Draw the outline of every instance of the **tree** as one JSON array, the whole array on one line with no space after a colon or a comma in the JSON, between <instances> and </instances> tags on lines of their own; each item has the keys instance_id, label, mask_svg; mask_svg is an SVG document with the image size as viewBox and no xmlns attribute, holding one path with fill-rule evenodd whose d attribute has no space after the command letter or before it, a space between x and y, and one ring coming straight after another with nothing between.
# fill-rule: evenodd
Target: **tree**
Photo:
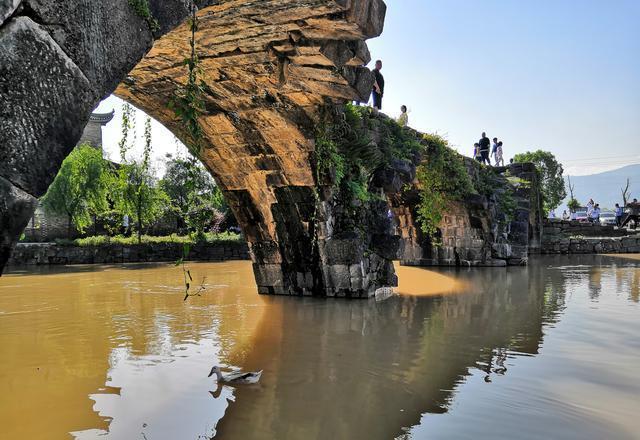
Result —
<instances>
[{"instance_id":1,"label":"tree","mask_svg":"<svg viewBox=\"0 0 640 440\"><path fill-rule=\"evenodd\" d=\"M558 207L566 196L565 182L563 176L563 168L552 153L547 151L537 150L538 151L519 154L514 156L514 161L519 163L530 162L535 164L540 179L543 204L543 208L546 214Z\"/></svg>"},{"instance_id":2,"label":"tree","mask_svg":"<svg viewBox=\"0 0 640 440\"><path fill-rule=\"evenodd\" d=\"M631 194L629 190L630 183L630 179L628 177L626 180L626 184L625 188L621 188L621 190L623 201L623 207L626 207L627 205L628 200L631 198Z\"/></svg>"},{"instance_id":3,"label":"tree","mask_svg":"<svg viewBox=\"0 0 640 440\"><path fill-rule=\"evenodd\" d=\"M155 221L163 214L168 203L168 197L157 185L151 169L150 158L152 146L151 127L150 118L146 118L145 125L145 144L142 160L121 163L113 179L112 194L117 210L120 214L129 216L136 225L138 239L140 243L143 229ZM126 160L128 127L123 118L123 139L120 143L121 149L121 158Z\"/></svg>"},{"instance_id":4,"label":"tree","mask_svg":"<svg viewBox=\"0 0 640 440\"><path fill-rule=\"evenodd\" d=\"M188 227L191 232L195 232L198 236L202 236L206 229L216 229L216 223L220 223L225 217L228 210L221 191L211 176L193 156L186 158L168 156L166 172L160 183L161 188L165 191L171 202L172 209L177 215L179 229Z\"/></svg>"},{"instance_id":5,"label":"tree","mask_svg":"<svg viewBox=\"0 0 640 440\"><path fill-rule=\"evenodd\" d=\"M571 179L570 176L567 177L568 181L568 187L570 195L569 201L567 202L567 206L569 209L570 213L575 213L576 211L580 206L580 205L579 201L575 198L574 193L575 186L571 183Z\"/></svg>"},{"instance_id":6,"label":"tree","mask_svg":"<svg viewBox=\"0 0 640 440\"><path fill-rule=\"evenodd\" d=\"M45 209L49 212L61 215L66 215L68 220L68 234L71 235L73 224L80 233L89 225L94 217L108 209L107 192L109 181L108 177L109 173L107 161L103 159L101 151L85 143L75 148L72 152L64 161L58 174L42 200Z\"/></svg>"}]
</instances>

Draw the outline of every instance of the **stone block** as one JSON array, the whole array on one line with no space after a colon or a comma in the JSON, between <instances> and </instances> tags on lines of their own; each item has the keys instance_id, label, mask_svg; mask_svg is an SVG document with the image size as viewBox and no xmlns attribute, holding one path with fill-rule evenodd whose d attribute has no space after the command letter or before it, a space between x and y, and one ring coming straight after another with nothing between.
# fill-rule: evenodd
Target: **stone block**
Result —
<instances>
[{"instance_id":1,"label":"stone block","mask_svg":"<svg viewBox=\"0 0 640 440\"><path fill-rule=\"evenodd\" d=\"M360 262L364 256L364 247L362 242L359 238L349 239L343 239L331 238L321 243L321 254L327 265L332 265L339 264L348 265Z\"/></svg>"},{"instance_id":2,"label":"stone block","mask_svg":"<svg viewBox=\"0 0 640 440\"><path fill-rule=\"evenodd\" d=\"M277 264L259 264L254 263L253 268L257 286L272 286L270 287L282 286L284 285L284 281L282 269L281 265Z\"/></svg>"},{"instance_id":3,"label":"stone block","mask_svg":"<svg viewBox=\"0 0 640 440\"><path fill-rule=\"evenodd\" d=\"M324 265L322 269L323 269L324 280L326 288L339 289L349 289L351 285L350 267L346 265L336 264L331 265ZM340 296L339 291L337 296Z\"/></svg>"},{"instance_id":4,"label":"stone block","mask_svg":"<svg viewBox=\"0 0 640 440\"><path fill-rule=\"evenodd\" d=\"M504 243L494 243L492 246L492 258L505 259L510 258L512 254L511 245Z\"/></svg>"}]
</instances>

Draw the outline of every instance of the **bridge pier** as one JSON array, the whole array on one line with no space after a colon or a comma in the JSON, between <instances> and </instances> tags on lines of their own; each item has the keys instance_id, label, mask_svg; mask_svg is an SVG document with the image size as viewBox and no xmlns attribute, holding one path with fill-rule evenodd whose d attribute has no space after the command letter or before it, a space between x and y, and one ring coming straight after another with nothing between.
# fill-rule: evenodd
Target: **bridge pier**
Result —
<instances>
[{"instance_id":1,"label":"bridge pier","mask_svg":"<svg viewBox=\"0 0 640 440\"><path fill-rule=\"evenodd\" d=\"M358 235L350 231L339 230L335 224L335 206L332 200L333 192L329 188L319 194L315 187L281 187L275 189L276 202L270 206L275 226L275 235L270 235L259 208L251 200L246 192L226 193L227 199L248 240L258 292L262 294L289 295L306 295L338 297L364 298L373 296L379 288L397 286L397 281L392 262L397 250L398 242L393 235L391 222L387 217L386 202L373 202L366 235Z\"/></svg>"}]
</instances>

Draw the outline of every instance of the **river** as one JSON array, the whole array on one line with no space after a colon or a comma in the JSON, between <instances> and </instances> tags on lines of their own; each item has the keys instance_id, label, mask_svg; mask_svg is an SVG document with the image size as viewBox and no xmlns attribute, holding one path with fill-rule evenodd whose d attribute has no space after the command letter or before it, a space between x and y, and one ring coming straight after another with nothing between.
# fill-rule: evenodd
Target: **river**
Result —
<instances>
[{"instance_id":1,"label":"river","mask_svg":"<svg viewBox=\"0 0 640 440\"><path fill-rule=\"evenodd\" d=\"M126 440L225 439L473 439L496 438L541 439L640 439L640 261L603 256L532 258L529 267L470 269L399 268L399 294L381 301L275 297L257 295L250 262L191 263L196 284L205 288L201 296L184 300L181 269L170 265L84 266L10 271L0 279L0 439L122 439ZM219 386L207 375L213 365L264 371L259 385Z\"/></svg>"}]
</instances>

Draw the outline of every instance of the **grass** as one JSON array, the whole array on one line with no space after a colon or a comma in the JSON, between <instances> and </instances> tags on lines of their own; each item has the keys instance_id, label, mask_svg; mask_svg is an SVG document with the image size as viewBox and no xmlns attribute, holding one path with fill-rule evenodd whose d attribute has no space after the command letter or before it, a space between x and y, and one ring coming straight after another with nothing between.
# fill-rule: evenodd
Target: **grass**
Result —
<instances>
[{"instance_id":1,"label":"grass","mask_svg":"<svg viewBox=\"0 0 640 440\"><path fill-rule=\"evenodd\" d=\"M202 240L196 240L196 238L191 236L182 236L174 234L167 236L152 236L142 235L142 244L158 243L165 244L179 243L182 244L189 243L187 244L207 243L216 244L234 242L241 242L243 240L240 234L225 232L221 233L206 233ZM120 245L138 245L138 238L134 235L127 237L120 235L112 237L102 235L100 236L92 236L73 240L65 239L57 239L56 243L60 245L86 247L111 245L115 244Z\"/></svg>"}]
</instances>

